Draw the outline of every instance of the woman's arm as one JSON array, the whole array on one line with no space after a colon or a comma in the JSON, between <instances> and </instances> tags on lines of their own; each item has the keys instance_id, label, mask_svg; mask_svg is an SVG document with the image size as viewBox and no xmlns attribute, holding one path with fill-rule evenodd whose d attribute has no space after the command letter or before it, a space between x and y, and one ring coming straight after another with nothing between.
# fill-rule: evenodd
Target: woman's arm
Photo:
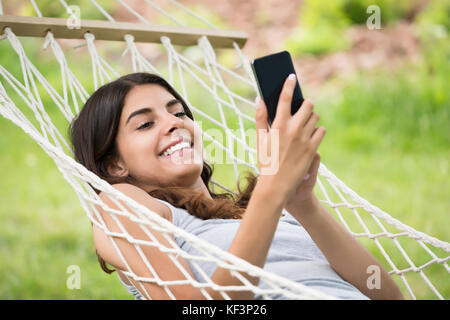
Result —
<instances>
[{"instance_id":1,"label":"woman's arm","mask_svg":"<svg viewBox=\"0 0 450 320\"><path fill-rule=\"evenodd\" d=\"M284 201L283 197L278 197L269 203L265 201L276 192L260 180L256 185L238 230L228 251L256 266L263 267L282 211ZM163 281L185 280L186 278L166 253L152 246L141 246L142 253L153 268L154 273L150 271L146 264L134 246L126 238L114 237L121 252L131 269L127 268L108 238L102 231L94 225L94 239L96 248L101 257L109 264L121 270L131 271L139 277L155 278L155 273ZM167 219L169 209L140 188L127 184L115 184L113 187ZM136 240L152 242L143 229L152 234L164 247L172 247L159 231L149 229L145 226L140 225L125 216L116 215L128 234ZM154 283L132 281L134 286L140 290L146 298L159 299L171 299L164 288ZM200 290L187 284L168 286L173 295L178 299L185 299L194 300L206 298ZM242 286L243 284L239 279L232 275L228 269L218 267L211 277L212 282L221 286ZM121 233L123 232L110 214L98 205L98 208L108 229L112 232ZM233 299L253 299L255 294L251 291L228 291L227 294ZM121 210L106 194L101 193L100 197L105 204L112 209ZM187 261L178 255L177 260L190 275L195 278ZM204 288L215 299L223 299L222 295L217 291L211 288ZM251 277L244 272L243 276L253 284L258 286L259 278ZM137 215L120 200L132 215ZM146 292L142 292L144 287Z\"/></svg>"},{"instance_id":2,"label":"woman's arm","mask_svg":"<svg viewBox=\"0 0 450 320\"><path fill-rule=\"evenodd\" d=\"M137 248L127 238L115 236L109 237L101 229L94 225L93 230L94 241L97 252L106 262L118 270L131 272L140 277L154 279L158 277L163 281L185 280L187 279L167 253L160 250L154 246L146 245L138 245L145 259L143 259ZM150 235L163 246L167 248L173 247L160 231L149 229L146 225L141 225L124 215L113 215L102 207L96 206L104 221L107 230L119 234L126 233L134 239L150 243L154 242ZM122 183L113 185L114 188L156 213L169 220L170 210L167 206L156 200L143 190L130 184ZM132 283L146 299L170 299L168 292L161 286L153 282L138 281L130 279ZM173 285L166 286L177 299L189 299L200 294L199 289L187 284L185 285ZM121 208L114 203L109 196L102 192L98 195L105 205L113 210L121 211ZM195 278L186 260L179 256L176 259L192 278ZM121 201L118 201L137 219L137 214ZM113 238L125 261L121 257L112 243ZM149 268L147 262L151 265L154 272ZM174 243L173 235L168 235ZM123 226L124 230L119 226L118 221Z\"/></svg>"},{"instance_id":3,"label":"woman's arm","mask_svg":"<svg viewBox=\"0 0 450 320\"><path fill-rule=\"evenodd\" d=\"M279 221L285 200L284 197L276 197L272 196L277 193L271 186L263 184L262 180L257 182L245 212L243 216L241 224L228 250L228 251L236 256L241 258L254 265L263 268L270 247ZM239 286L243 285L241 281L230 273L228 269L218 268L211 278L214 283L221 285L232 285ZM234 292L226 292L234 299L239 299L246 300L255 298L253 291ZM259 282L259 278L250 276L243 274L253 285L257 286ZM224 299L217 292L207 289L211 295L218 299Z\"/></svg>"},{"instance_id":4,"label":"woman's arm","mask_svg":"<svg viewBox=\"0 0 450 320\"><path fill-rule=\"evenodd\" d=\"M256 122L258 147L258 166L261 172L244 214L239 228L228 250L232 254L256 266L263 267L283 208L294 190L298 180L304 176L312 161L326 131L320 128L314 131L317 118L311 117L313 106L310 101L305 101L300 109L293 117L290 113L292 97L296 82L290 78L285 81L280 97L274 122L269 130L267 120L267 110L262 100L255 116ZM165 281L180 280L181 272L168 257L166 253L148 245L144 252L145 258L153 264L157 274ZM134 273L140 277L148 277L152 276L134 246L125 238L119 238L119 246ZM133 198L161 215L165 216L163 208L158 207L160 204L143 190L130 185L121 187ZM210 278L214 283L223 286L239 286L243 283L231 274L229 269L218 267ZM135 239L150 240L138 224L127 217L118 215L117 219L121 220L130 235ZM189 285L173 286L177 296L190 299L205 299L200 290ZM231 291L227 294L233 299L254 299L253 291ZM110 231L121 232L111 215L99 208ZM146 283L145 286L158 293L158 297L164 298L168 295L155 283ZM107 263L111 263L118 252L113 252L108 262L107 256L110 250L106 249L102 252L98 251ZM215 299L223 299L222 295L211 288L204 288ZM259 279L246 274L244 275L254 286L258 285ZM182 257L178 257L179 262L183 264L188 272L193 275L186 262ZM113 209L117 209L107 195L102 195L102 200L111 204ZM164 240L158 230L148 230L157 238ZM267 154L260 152L266 150Z\"/></svg>"},{"instance_id":5,"label":"woman's arm","mask_svg":"<svg viewBox=\"0 0 450 320\"><path fill-rule=\"evenodd\" d=\"M346 281L350 283L367 296L372 299L403 299L401 292L393 280L380 264L351 233L348 232L325 208L314 194L309 199L304 201L301 205L297 204L286 208L306 230L325 256L334 270ZM380 272L380 289L370 289L367 284L367 280L372 275L367 273L368 266L375 266L379 268Z\"/></svg>"}]
</instances>

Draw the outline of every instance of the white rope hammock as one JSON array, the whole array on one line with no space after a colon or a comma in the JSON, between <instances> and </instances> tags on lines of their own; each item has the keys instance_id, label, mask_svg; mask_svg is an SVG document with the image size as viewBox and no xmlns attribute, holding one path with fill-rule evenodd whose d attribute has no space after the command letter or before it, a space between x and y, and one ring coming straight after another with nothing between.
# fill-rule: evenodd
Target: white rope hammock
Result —
<instances>
[{"instance_id":1,"label":"white rope hammock","mask_svg":"<svg viewBox=\"0 0 450 320\"><path fill-rule=\"evenodd\" d=\"M42 97L50 98L69 124L90 95L75 74L79 65L69 63L66 59L66 54L51 30L46 32L43 47L55 57L61 76L60 80L52 85L27 56L24 47L13 28L6 27L0 39L8 42L17 55L22 74L15 77L9 70L9 66L0 63L0 114L14 123L34 139L53 160L61 173L76 193L88 218L108 235L126 267L131 270L115 242L120 237L133 244L153 276L149 278L142 278L131 272L123 273L140 284L136 289L145 297L152 298L141 283L157 283L173 299L169 286L188 284L201 289L206 298L211 298L205 288L210 288L219 292L224 299L230 299L226 291L251 291L265 299L270 299L276 294L291 299L334 299L328 295L259 268L184 231L152 211L129 198L75 161L70 147L47 113L48 105L44 105ZM215 49L206 35L199 35L196 49L202 54L203 65L176 51L169 36L160 36L160 42L167 53L168 77L164 76L138 48L133 34L126 34L123 38L126 48L121 56L130 56L131 72L150 72L165 77L171 85L177 89L195 116L210 122L210 126L222 129L231 139L231 143L225 144L206 132L202 132L204 141L209 141L222 150L232 159L236 182L239 177L240 168L245 167L259 173L256 164L256 149L247 143L244 123L255 123L253 113L255 106L253 99L237 93L230 84L238 82L241 87L247 87L254 95L258 95L257 86L247 57L242 53L238 44L233 42L234 54L240 61L238 66L230 69L218 62ZM413 299L422 298L431 292L435 298L446 299L437 288L448 279L450 271L448 265L450 244L411 228L361 197L342 182L321 163L317 182L319 199L334 212L342 224L358 239L372 240L371 251L385 259L384 264L390 274L401 279L402 289ZM86 45L92 64L92 80L95 88L119 77L123 72L116 71L97 50L95 33L85 33L82 45ZM162 281L142 252L142 246L153 246L166 253L185 276L186 280L172 281ZM212 282L197 263L206 261L230 270L233 275L243 282L240 286L220 286ZM206 110L191 103L185 77L189 77L189 84L211 95L217 106L217 110ZM151 241L133 239L117 218L120 214L139 224ZM177 255L185 259L208 281L200 282L192 278L176 260ZM110 232L95 205L109 212L122 232ZM171 240L170 235L183 239L200 252L198 256L188 254L182 250ZM106 206L91 187L104 191L121 210L114 210ZM181 22L152 1L145 0L143 4L153 8L184 28ZM130 7L125 1L117 0L118 4L144 24L150 24L147 19ZM207 24L210 29L217 30L214 26L174 0L169 0L172 4L189 15ZM172 246L163 246L146 228L159 231ZM266 289L252 285L242 274L259 277ZM117 22L94 0L89 1L111 23ZM231 114L236 117L237 130L231 130L226 114ZM439 268L439 276L432 279L426 275L427 268ZM213 179L212 185L233 193L231 187ZM38 18L44 19L39 7L34 0L30 0ZM428 257L426 261L417 261L410 251L415 255L420 251ZM234 141L245 153L244 157L239 156L234 150ZM65 0L59 0L63 11L72 12ZM136 215L130 214L119 201L125 203ZM0 1L0 19L3 14ZM25 110L32 115L25 116Z\"/></svg>"}]
</instances>

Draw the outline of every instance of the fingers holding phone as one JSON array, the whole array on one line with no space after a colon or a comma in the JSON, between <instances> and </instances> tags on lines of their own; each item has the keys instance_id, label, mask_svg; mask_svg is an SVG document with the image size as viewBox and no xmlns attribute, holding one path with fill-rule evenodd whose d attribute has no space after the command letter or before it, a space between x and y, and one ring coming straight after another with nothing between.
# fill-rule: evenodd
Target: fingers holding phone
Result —
<instances>
[{"instance_id":1,"label":"fingers holding phone","mask_svg":"<svg viewBox=\"0 0 450 320\"><path fill-rule=\"evenodd\" d=\"M280 190L288 198L290 195L302 181L311 165L319 145L323 138L325 131L323 127L317 128L315 127L319 119L319 115L313 111L314 106L311 100L305 100L301 106L295 114L291 115L291 105L293 93L296 83L295 79L286 78L278 102L276 115L271 127L268 129L266 104L261 99L256 119L258 129L264 129L262 134L258 134L258 144L263 143L258 146L258 158L260 169L276 168L276 170L266 171L268 182ZM264 161L260 161L262 153L266 155ZM270 158L270 163L269 165L266 158ZM276 163L275 167L272 163Z\"/></svg>"},{"instance_id":2,"label":"fingers holding phone","mask_svg":"<svg viewBox=\"0 0 450 320\"><path fill-rule=\"evenodd\" d=\"M320 117L318 113L314 112L314 105L311 99L304 100L300 108L291 116L291 106L293 94L296 84L296 79L295 74L290 74L286 80L283 86L276 111L276 115L271 127L272 129L277 129L281 126L288 126L294 133L299 133L302 129L307 136L311 137L315 131L315 127Z\"/></svg>"},{"instance_id":3,"label":"fingers holding phone","mask_svg":"<svg viewBox=\"0 0 450 320\"><path fill-rule=\"evenodd\" d=\"M291 73L287 78L284 83L278 102L276 109L276 113L275 118L272 124L272 128L276 128L281 124L285 123L287 121L291 118L291 107L294 90L297 83L295 74Z\"/></svg>"},{"instance_id":4,"label":"fingers holding phone","mask_svg":"<svg viewBox=\"0 0 450 320\"><path fill-rule=\"evenodd\" d=\"M310 120L314 120L314 118L312 118L314 107L313 101L309 99L305 99L305 100L298 111L292 116L292 121L296 127L305 127L309 122L310 124Z\"/></svg>"},{"instance_id":5,"label":"fingers holding phone","mask_svg":"<svg viewBox=\"0 0 450 320\"><path fill-rule=\"evenodd\" d=\"M294 86L291 97L286 97L280 94L286 84L286 78L291 74L296 74L293 62L290 53L287 51L283 51L254 59L251 64L254 75L257 81L258 88L260 95L264 101L267 108L269 126L271 126L275 118L277 111L280 98L286 99L286 103L284 107L291 110L291 116L298 110L303 102L303 97L301 89L297 79L293 79L291 83L287 83ZM283 114L288 116L288 112L285 108Z\"/></svg>"}]
</instances>

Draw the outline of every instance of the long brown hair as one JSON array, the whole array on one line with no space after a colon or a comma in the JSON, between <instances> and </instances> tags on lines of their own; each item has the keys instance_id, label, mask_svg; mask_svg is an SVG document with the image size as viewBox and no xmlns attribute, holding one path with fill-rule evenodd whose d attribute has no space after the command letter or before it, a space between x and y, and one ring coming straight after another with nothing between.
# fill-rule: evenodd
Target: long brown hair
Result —
<instances>
[{"instance_id":1,"label":"long brown hair","mask_svg":"<svg viewBox=\"0 0 450 320\"><path fill-rule=\"evenodd\" d=\"M133 73L121 77L114 81L102 86L91 95L78 115L72 122L69 128L69 135L76 160L97 175L111 184L120 183L134 183L133 179L129 177L120 178L110 175L107 169L109 164L119 156L116 140L121 114L126 96L133 87L146 84L157 84L163 87L176 98L181 101L186 114L190 119L194 120L192 113L183 99L167 81L158 75L147 73ZM168 202L176 207L185 209L192 215L202 219L218 218L223 219L240 219L246 208L257 180L257 176L250 171L246 172L247 187L242 191L239 180L237 184L238 195L228 192L217 194L211 190L210 181L215 167L204 161L201 177L213 200L205 197L200 193L194 193L190 190L179 187L167 187L161 188L155 187L148 192L151 196ZM115 270L108 269L104 260L96 253L101 267L106 273L111 273ZM97 194L101 191L94 188Z\"/></svg>"}]
</instances>

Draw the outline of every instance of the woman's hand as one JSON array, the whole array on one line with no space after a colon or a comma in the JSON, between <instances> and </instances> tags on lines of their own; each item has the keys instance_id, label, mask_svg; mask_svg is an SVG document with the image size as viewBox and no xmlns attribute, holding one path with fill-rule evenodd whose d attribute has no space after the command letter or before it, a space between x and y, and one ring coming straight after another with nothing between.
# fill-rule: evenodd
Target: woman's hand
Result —
<instances>
[{"instance_id":1,"label":"woman's hand","mask_svg":"<svg viewBox=\"0 0 450 320\"><path fill-rule=\"evenodd\" d=\"M267 119L267 109L263 100L259 100L259 107L256 113L256 121L258 152L258 164L260 171L260 179L265 184L276 190L278 195L282 197L287 201L295 194L299 187L301 196L305 196L305 191L310 189L302 187L311 184L307 182L302 186L303 180L310 169L325 132L324 127L314 128L319 118L317 113L313 112L313 103L309 100L305 100L300 108L295 114L291 116L291 107L292 97L296 82L294 78L285 81L279 100L275 118L269 130Z\"/></svg>"},{"instance_id":2,"label":"woman's hand","mask_svg":"<svg viewBox=\"0 0 450 320\"><path fill-rule=\"evenodd\" d=\"M306 175L290 198L286 201L286 207L294 206L297 207L302 205L305 201L309 201L313 195L313 191L317 178L318 171L320 164L320 153L316 152L312 163Z\"/></svg>"}]
</instances>

